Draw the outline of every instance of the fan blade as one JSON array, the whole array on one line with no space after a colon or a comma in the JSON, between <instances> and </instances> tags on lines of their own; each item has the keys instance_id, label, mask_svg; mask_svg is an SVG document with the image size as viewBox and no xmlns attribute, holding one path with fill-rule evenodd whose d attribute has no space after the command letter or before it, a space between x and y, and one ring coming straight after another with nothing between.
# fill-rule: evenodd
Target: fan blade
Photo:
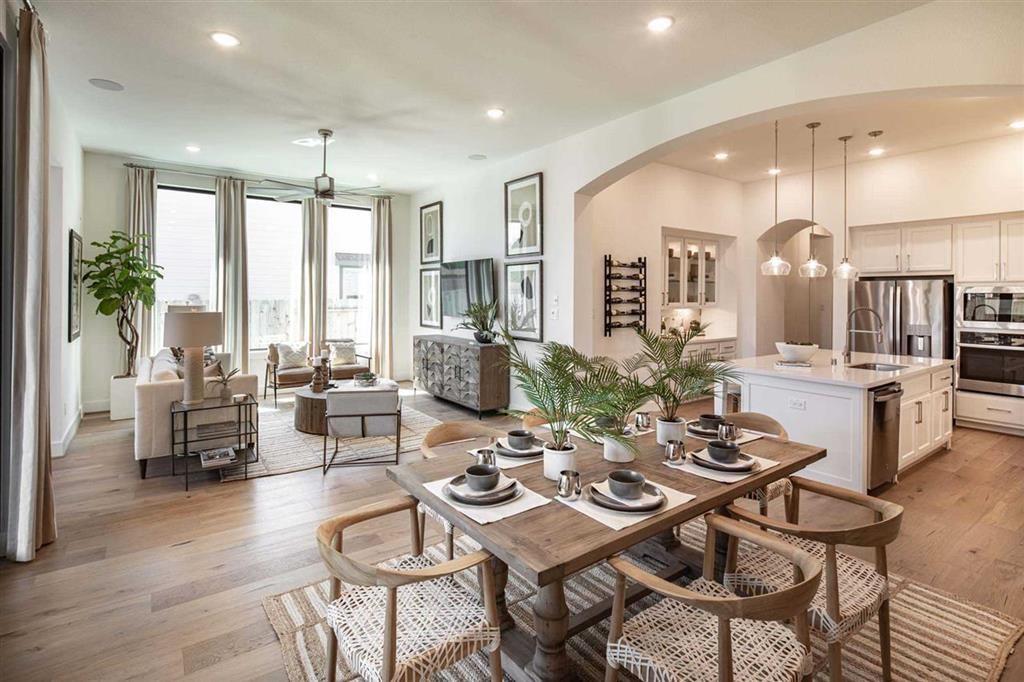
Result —
<instances>
[{"instance_id":1,"label":"fan blade","mask_svg":"<svg viewBox=\"0 0 1024 682\"><path fill-rule=\"evenodd\" d=\"M304 190L312 191L311 186L277 180L267 179L261 179L258 184L272 184L281 185L287 187L296 188ZM270 187L269 187L266 189L275 189Z\"/></svg>"},{"instance_id":2,"label":"fan blade","mask_svg":"<svg viewBox=\"0 0 1024 682\"><path fill-rule=\"evenodd\" d=\"M354 187L343 187L338 189L337 191L350 192L356 192L360 191L376 189L380 189L381 185L377 184L372 186Z\"/></svg>"},{"instance_id":3,"label":"fan blade","mask_svg":"<svg viewBox=\"0 0 1024 682\"><path fill-rule=\"evenodd\" d=\"M305 191L303 192L296 192L275 196L273 200L280 202L290 202L307 198L315 195L310 191Z\"/></svg>"}]
</instances>

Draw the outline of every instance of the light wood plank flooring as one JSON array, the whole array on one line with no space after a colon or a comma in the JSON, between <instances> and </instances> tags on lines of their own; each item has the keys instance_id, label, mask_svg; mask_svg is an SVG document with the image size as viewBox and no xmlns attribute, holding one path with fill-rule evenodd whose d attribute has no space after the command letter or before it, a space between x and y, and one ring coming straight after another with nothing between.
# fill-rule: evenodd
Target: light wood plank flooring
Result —
<instances>
[{"instance_id":1,"label":"light wood plank flooring","mask_svg":"<svg viewBox=\"0 0 1024 682\"><path fill-rule=\"evenodd\" d=\"M244 680L285 679L277 641L264 615L260 598L324 577L312 535L316 522L350 508L399 493L379 467L334 469L325 477L317 470L234 483L197 479L188 497L181 478L158 477L141 481L132 454L132 422L109 422L103 414L86 418L67 456L54 463L60 538L29 564L0 563L0 676L4 679L177 679ZM958 428L952 450L938 454L902 477L900 484L883 495L907 507L902 535L890 553L890 569L1024 619L1024 439ZM407 550L408 524L404 517L363 526L345 544L368 559L379 559ZM407 398L407 404L443 420L473 418L467 411L422 395ZM813 503L803 506L803 517L826 521L848 513L848 508ZM1024 666L1015 653L1003 680L1024 679ZM708 406L694 402L686 411L696 415ZM489 419L498 426L512 423L508 416Z\"/></svg>"}]
</instances>

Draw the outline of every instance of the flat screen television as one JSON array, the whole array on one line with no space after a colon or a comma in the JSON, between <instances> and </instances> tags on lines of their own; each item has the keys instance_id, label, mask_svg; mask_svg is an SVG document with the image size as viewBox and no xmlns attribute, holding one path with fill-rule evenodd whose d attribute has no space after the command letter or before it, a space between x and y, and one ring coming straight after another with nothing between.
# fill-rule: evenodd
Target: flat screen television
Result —
<instances>
[{"instance_id":1,"label":"flat screen television","mask_svg":"<svg viewBox=\"0 0 1024 682\"><path fill-rule=\"evenodd\" d=\"M443 316L462 317L470 303L490 303L496 299L493 274L493 258L442 263L440 272L441 278L442 312Z\"/></svg>"}]
</instances>

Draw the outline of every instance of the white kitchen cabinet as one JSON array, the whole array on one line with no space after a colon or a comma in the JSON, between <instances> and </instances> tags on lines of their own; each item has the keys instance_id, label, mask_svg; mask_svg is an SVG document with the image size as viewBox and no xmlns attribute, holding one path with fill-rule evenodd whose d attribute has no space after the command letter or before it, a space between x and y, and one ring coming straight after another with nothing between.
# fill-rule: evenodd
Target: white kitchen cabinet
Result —
<instances>
[{"instance_id":1,"label":"white kitchen cabinet","mask_svg":"<svg viewBox=\"0 0 1024 682\"><path fill-rule=\"evenodd\" d=\"M1003 281L1024 282L1024 219L1002 221L1001 226L1002 277Z\"/></svg>"},{"instance_id":2,"label":"white kitchen cabinet","mask_svg":"<svg viewBox=\"0 0 1024 682\"><path fill-rule=\"evenodd\" d=\"M930 410L931 422L931 448L933 449L947 443L951 439L953 419L952 387L947 387L939 391L932 393Z\"/></svg>"},{"instance_id":3,"label":"white kitchen cabinet","mask_svg":"<svg viewBox=\"0 0 1024 682\"><path fill-rule=\"evenodd\" d=\"M957 225L956 245L957 259L956 276L959 281L982 282L999 281L1002 258L999 221L963 223Z\"/></svg>"},{"instance_id":4,"label":"white kitchen cabinet","mask_svg":"<svg viewBox=\"0 0 1024 682\"><path fill-rule=\"evenodd\" d=\"M664 276L662 298L662 307L705 307L717 304L719 296L718 287L720 245L718 241L705 239L663 235L663 258Z\"/></svg>"},{"instance_id":5,"label":"white kitchen cabinet","mask_svg":"<svg viewBox=\"0 0 1024 682\"><path fill-rule=\"evenodd\" d=\"M902 271L907 273L948 272L953 271L953 255L952 224L932 225L911 226L902 228L902 248L903 256Z\"/></svg>"},{"instance_id":6,"label":"white kitchen cabinet","mask_svg":"<svg viewBox=\"0 0 1024 682\"><path fill-rule=\"evenodd\" d=\"M932 450L932 439L931 396L930 394L914 400L914 412L912 416L914 428L915 457L921 457Z\"/></svg>"},{"instance_id":7,"label":"white kitchen cabinet","mask_svg":"<svg viewBox=\"0 0 1024 682\"><path fill-rule=\"evenodd\" d=\"M682 280L684 243L681 238L663 236L663 272L662 305L666 307L680 306L683 302Z\"/></svg>"},{"instance_id":8,"label":"white kitchen cabinet","mask_svg":"<svg viewBox=\"0 0 1024 682\"><path fill-rule=\"evenodd\" d=\"M917 445L915 441L916 423L912 415L916 415L916 406L917 400L901 401L901 407L899 439L899 458L898 469L902 470L906 465L914 461L917 455Z\"/></svg>"},{"instance_id":9,"label":"white kitchen cabinet","mask_svg":"<svg viewBox=\"0 0 1024 682\"><path fill-rule=\"evenodd\" d=\"M854 261L862 274L878 274L894 272L898 272L900 267L901 232L899 227L887 227L883 228L866 228L853 230L853 249L855 256Z\"/></svg>"}]
</instances>

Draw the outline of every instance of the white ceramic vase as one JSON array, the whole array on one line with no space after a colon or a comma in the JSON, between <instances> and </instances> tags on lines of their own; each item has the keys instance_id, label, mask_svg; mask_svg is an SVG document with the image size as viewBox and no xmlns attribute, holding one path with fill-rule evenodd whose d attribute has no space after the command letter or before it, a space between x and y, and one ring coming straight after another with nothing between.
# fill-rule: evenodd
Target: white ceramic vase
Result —
<instances>
[{"instance_id":1,"label":"white ceramic vase","mask_svg":"<svg viewBox=\"0 0 1024 682\"><path fill-rule=\"evenodd\" d=\"M666 445L668 440L682 440L684 436L686 422L682 418L675 421L666 421L659 417L656 421L656 440L659 445Z\"/></svg>"},{"instance_id":2,"label":"white ceramic vase","mask_svg":"<svg viewBox=\"0 0 1024 682\"><path fill-rule=\"evenodd\" d=\"M575 444L571 444L567 450L553 450L545 446L543 450L543 474L546 479L557 481L561 471L566 470L576 470L576 456L577 448Z\"/></svg>"},{"instance_id":3,"label":"white ceramic vase","mask_svg":"<svg viewBox=\"0 0 1024 682\"><path fill-rule=\"evenodd\" d=\"M606 437L604 440L603 450L603 456L606 461L618 463L626 463L631 462L635 459L636 455L634 451L625 445L621 443ZM623 435L631 439L636 436L631 430L627 430Z\"/></svg>"}]
</instances>

